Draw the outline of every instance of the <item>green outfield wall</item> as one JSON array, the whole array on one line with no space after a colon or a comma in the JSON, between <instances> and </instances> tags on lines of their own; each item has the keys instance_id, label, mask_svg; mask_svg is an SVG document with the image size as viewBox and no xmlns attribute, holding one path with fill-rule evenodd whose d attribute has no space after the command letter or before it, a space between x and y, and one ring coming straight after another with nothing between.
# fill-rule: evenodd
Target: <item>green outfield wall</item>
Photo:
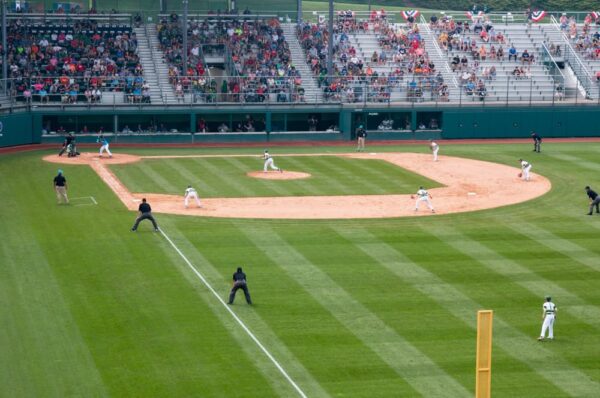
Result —
<instances>
[{"instance_id":1,"label":"green outfield wall","mask_svg":"<svg viewBox=\"0 0 600 398\"><path fill-rule=\"evenodd\" d=\"M577 105L566 105L535 107L496 106L428 107L369 106L327 105L319 107L308 106L272 107L242 106L236 107L155 109L151 108L125 109L64 108L54 110L39 108L26 112L2 116L2 135L0 145L7 146L45 142L58 142L62 140L59 134L51 134L63 129L78 134L85 131L94 136L101 129L108 134L118 132L112 142L133 143L210 143L300 141L348 141L353 139L353 133L359 125L364 125L369 132L369 139L393 140L487 138L527 138L533 129L545 137L575 137L600 136L600 106ZM250 118L256 126L256 132L239 132L217 133L217 127L225 123L232 132L237 125L245 123ZM382 132L379 128L383 120L392 120L393 130ZM317 131L309 131L308 120L311 116L318 120ZM201 124L207 126L207 132L199 132ZM129 129L133 133L123 134L123 129ZM82 137L79 142L86 142L86 138Z\"/></svg>"},{"instance_id":2,"label":"green outfield wall","mask_svg":"<svg viewBox=\"0 0 600 398\"><path fill-rule=\"evenodd\" d=\"M34 129L32 116L27 112L22 112L24 113L1 115L0 118L0 147L4 147L22 145L36 143L40 143L41 137L41 129Z\"/></svg>"}]
</instances>

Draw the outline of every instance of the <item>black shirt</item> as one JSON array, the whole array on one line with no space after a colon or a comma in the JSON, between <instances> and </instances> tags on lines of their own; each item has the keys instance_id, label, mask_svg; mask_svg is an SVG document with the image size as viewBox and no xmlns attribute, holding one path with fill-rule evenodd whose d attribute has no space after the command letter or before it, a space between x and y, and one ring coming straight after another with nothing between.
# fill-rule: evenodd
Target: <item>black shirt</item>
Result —
<instances>
[{"instance_id":1,"label":"black shirt","mask_svg":"<svg viewBox=\"0 0 600 398\"><path fill-rule=\"evenodd\" d=\"M54 184L55 186L64 187L66 183L66 179L61 173L54 178Z\"/></svg>"},{"instance_id":2,"label":"black shirt","mask_svg":"<svg viewBox=\"0 0 600 398\"><path fill-rule=\"evenodd\" d=\"M365 138L367 135L366 130L359 128L356 133L358 138Z\"/></svg>"},{"instance_id":3,"label":"black shirt","mask_svg":"<svg viewBox=\"0 0 600 398\"><path fill-rule=\"evenodd\" d=\"M534 133L531 135L533 140L537 142L541 142L542 140L540 136L536 133Z\"/></svg>"},{"instance_id":4,"label":"black shirt","mask_svg":"<svg viewBox=\"0 0 600 398\"><path fill-rule=\"evenodd\" d=\"M139 206L138 210L143 214L146 213L150 213L151 211L151 206L147 203L141 203Z\"/></svg>"},{"instance_id":5,"label":"black shirt","mask_svg":"<svg viewBox=\"0 0 600 398\"><path fill-rule=\"evenodd\" d=\"M595 200L598 195L596 192L590 189L588 190L587 191L587 195L588 195L590 199Z\"/></svg>"},{"instance_id":6,"label":"black shirt","mask_svg":"<svg viewBox=\"0 0 600 398\"><path fill-rule=\"evenodd\" d=\"M64 138L66 139L65 140L64 145L67 146L72 143L75 139L76 138L72 136L68 136Z\"/></svg>"},{"instance_id":7,"label":"black shirt","mask_svg":"<svg viewBox=\"0 0 600 398\"><path fill-rule=\"evenodd\" d=\"M233 274L233 281L236 282L246 282L246 274L243 272L237 272Z\"/></svg>"}]
</instances>

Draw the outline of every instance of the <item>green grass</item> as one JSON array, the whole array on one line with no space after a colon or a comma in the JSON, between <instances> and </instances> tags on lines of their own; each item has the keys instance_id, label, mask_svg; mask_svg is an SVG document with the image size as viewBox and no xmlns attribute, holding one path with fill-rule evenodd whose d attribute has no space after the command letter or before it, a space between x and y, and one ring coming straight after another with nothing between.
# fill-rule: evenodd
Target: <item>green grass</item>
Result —
<instances>
[{"instance_id":1,"label":"green grass","mask_svg":"<svg viewBox=\"0 0 600 398\"><path fill-rule=\"evenodd\" d=\"M337 195L413 193L422 185L431 188L441 186L438 183L382 160L352 159L330 156L283 156L275 158L275 164L287 171L299 171L308 173L312 176L306 179L284 180L265 180L246 176L249 171L261 171L263 167L263 159L256 157L247 157L147 159L140 162L126 165L117 165L110 167L119 178L132 192L182 194L189 183L198 190L201 197L231 197Z\"/></svg>"},{"instance_id":2,"label":"green grass","mask_svg":"<svg viewBox=\"0 0 600 398\"><path fill-rule=\"evenodd\" d=\"M598 187L600 144L544 144L542 154L532 154L530 145L443 145L442 154L488 160L517 166L516 159L523 156L554 183L551 192L536 200L495 210L430 217L377 220L281 221L196 218L156 215L162 229L224 299L229 291L231 273L240 265L247 271L255 306L247 306L239 295L232 309L256 335L309 397L473 397L476 310L494 309L493 397L597 397L600 390L600 245L600 216L588 217L584 185ZM134 217L87 166L64 166L72 197L95 196L98 206L57 206L50 184L57 167L41 161L42 151L0 156L0 236L0 397L130 396L295 397L293 389L162 236L143 223L136 235L128 231ZM559 309L555 342L540 344L535 339L541 325L541 305L545 294L551 294ZM137 154L252 153L252 149L130 149ZM344 151L348 148L280 148L280 153ZM425 146L368 148L374 151L426 151ZM164 181L179 185L170 179L172 166L164 166ZM285 167L286 157L274 158ZM138 175L140 185L148 176ZM198 171L200 184L206 178Z\"/></svg>"}]
</instances>

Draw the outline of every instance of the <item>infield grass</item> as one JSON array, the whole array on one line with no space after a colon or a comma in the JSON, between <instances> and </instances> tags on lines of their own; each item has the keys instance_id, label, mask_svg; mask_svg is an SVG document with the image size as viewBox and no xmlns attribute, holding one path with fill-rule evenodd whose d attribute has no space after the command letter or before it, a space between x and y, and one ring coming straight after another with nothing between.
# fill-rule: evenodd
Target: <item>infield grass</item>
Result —
<instances>
[{"instance_id":1,"label":"infield grass","mask_svg":"<svg viewBox=\"0 0 600 398\"><path fill-rule=\"evenodd\" d=\"M442 186L438 183L382 160L352 159L333 156L283 156L275 158L275 164L286 171L298 171L311 174L309 178L285 180L267 180L250 177L246 174L253 171L262 171L264 161L258 157L224 157L152 159L145 159L140 162L122 165L115 165L110 167L123 183L133 192L181 194L189 184L193 185L201 197L234 197L332 195L387 194L414 193L420 185L432 188Z\"/></svg>"},{"instance_id":2,"label":"infield grass","mask_svg":"<svg viewBox=\"0 0 600 398\"><path fill-rule=\"evenodd\" d=\"M232 272L240 265L247 272L255 306L249 307L240 295L232 308L309 397L473 397L476 310L494 309L493 397L598 397L600 392L600 249L600 215L588 216L584 185L600 188L599 144L544 144L542 154L532 154L530 145L442 145L442 153L515 165L522 156L553 183L552 191L537 200L493 210L429 217L375 220L286 221L219 219L156 215L161 228L223 298L227 296ZM134 216L88 166L63 166L72 197L94 196L98 206L57 206L50 184L57 167L41 161L42 151L0 156L0 235L0 355L0 397L126 396L295 397L297 393L165 240L144 223L136 234L129 231ZM538 344L543 297L550 293L559 309L554 342ZM127 152L162 154L207 153L252 153L252 149L195 150L127 150ZM336 148L282 148L280 153L342 151L348 149ZM427 151L423 146L369 148L374 151ZM179 187L167 173L164 179ZM150 179L141 173L134 180Z\"/></svg>"}]
</instances>

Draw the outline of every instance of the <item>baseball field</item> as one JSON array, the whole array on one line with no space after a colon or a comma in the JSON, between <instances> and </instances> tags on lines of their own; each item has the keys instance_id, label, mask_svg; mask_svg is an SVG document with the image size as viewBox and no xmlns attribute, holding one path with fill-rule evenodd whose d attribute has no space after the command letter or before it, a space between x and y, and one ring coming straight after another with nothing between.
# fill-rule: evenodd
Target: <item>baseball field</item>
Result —
<instances>
[{"instance_id":1,"label":"baseball field","mask_svg":"<svg viewBox=\"0 0 600 398\"><path fill-rule=\"evenodd\" d=\"M532 153L530 143L442 145L441 155L514 166L514 180L507 190L527 184L517 179L519 157L533 163L534 181L546 177L552 190L526 202L472 212L444 213L444 198L434 195L432 203L443 211L430 216L353 219L288 219L213 217L205 208L195 215L154 213L161 230L155 233L145 220L135 234L130 229L136 214L94 168L80 164L52 164L42 158L57 151L41 150L0 155L0 359L0 397L296 397L467 397L475 395L476 310L494 310L492 389L493 397L599 397L600 385L600 215L589 216L584 186L600 189L600 143L544 143L541 154ZM381 160L329 156L353 150L348 147L269 147L277 165L286 171L309 172L310 178L291 180L264 180L248 177L247 172L262 170L261 148L115 148L110 150L143 158L136 163L103 166L132 194L180 195L192 183L209 209L214 198L335 196L342 206L344 195L410 195L421 185L435 192L446 184ZM558 308L554 342L538 342L544 296L551 295ZM248 306L239 292L234 305L226 305L232 274L239 265L245 270L254 305ZM51 182L60 167L69 183L70 205L57 205ZM369 146L373 153L428 153L427 146ZM412 210L414 201L397 203ZM481 172L481 181L492 178Z\"/></svg>"}]
</instances>

